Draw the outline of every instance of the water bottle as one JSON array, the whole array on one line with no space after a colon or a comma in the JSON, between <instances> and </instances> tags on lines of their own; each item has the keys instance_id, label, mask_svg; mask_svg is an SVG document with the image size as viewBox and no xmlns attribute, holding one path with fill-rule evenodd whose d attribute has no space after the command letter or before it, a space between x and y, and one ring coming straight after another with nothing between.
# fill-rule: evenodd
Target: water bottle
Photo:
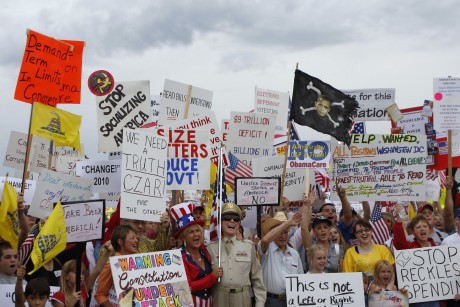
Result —
<instances>
[{"instance_id":1,"label":"water bottle","mask_svg":"<svg viewBox=\"0 0 460 307\"><path fill-rule=\"evenodd\" d=\"M399 204L399 208L397 212L400 218L404 220L407 218L407 213L406 215L405 207L402 202L401 202L399 198L397 204L398 206Z\"/></svg>"}]
</instances>

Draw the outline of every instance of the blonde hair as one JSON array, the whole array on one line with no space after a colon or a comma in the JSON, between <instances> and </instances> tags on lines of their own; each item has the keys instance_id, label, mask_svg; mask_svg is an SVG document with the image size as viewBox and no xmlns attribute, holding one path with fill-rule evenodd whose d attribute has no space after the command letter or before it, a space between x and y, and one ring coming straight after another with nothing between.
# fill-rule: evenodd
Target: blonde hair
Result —
<instances>
[{"instance_id":1,"label":"blonde hair","mask_svg":"<svg viewBox=\"0 0 460 307\"><path fill-rule=\"evenodd\" d=\"M320 245L315 244L311 246L307 249L307 258L310 264L314 257L317 253L317 252L321 250L325 252L326 256L327 255L327 251L326 248Z\"/></svg>"},{"instance_id":2,"label":"blonde hair","mask_svg":"<svg viewBox=\"0 0 460 307\"><path fill-rule=\"evenodd\" d=\"M337 244L341 245L345 253L350 247L349 244L347 244L343 236L341 230L336 226L338 225L332 225L330 230L334 228L337 231L339 235L339 243Z\"/></svg>"},{"instance_id":3,"label":"blonde hair","mask_svg":"<svg viewBox=\"0 0 460 307\"><path fill-rule=\"evenodd\" d=\"M185 235L190 232L190 231L192 228L192 226L196 226L198 227L200 231L201 237L203 237L204 231L203 226L202 228L199 224L195 224L187 227L180 233L179 238L180 239L184 242L185 242Z\"/></svg>"},{"instance_id":4,"label":"blonde hair","mask_svg":"<svg viewBox=\"0 0 460 307\"><path fill-rule=\"evenodd\" d=\"M380 280L379 275L380 271L386 266L387 267L389 267L391 273L391 277L395 276L394 275L394 273L393 266L386 260L380 260L376 262L373 269L373 279L375 284L379 285L383 285L382 281Z\"/></svg>"}]
</instances>

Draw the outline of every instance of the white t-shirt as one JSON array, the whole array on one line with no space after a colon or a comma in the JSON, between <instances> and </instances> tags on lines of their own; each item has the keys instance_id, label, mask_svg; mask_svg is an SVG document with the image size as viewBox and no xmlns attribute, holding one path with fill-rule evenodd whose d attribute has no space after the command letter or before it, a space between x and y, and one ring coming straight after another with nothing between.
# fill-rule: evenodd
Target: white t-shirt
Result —
<instances>
[{"instance_id":1,"label":"white t-shirt","mask_svg":"<svg viewBox=\"0 0 460 307\"><path fill-rule=\"evenodd\" d=\"M447 245L460 244L460 234L457 232L447 237L442 241L441 245Z\"/></svg>"}]
</instances>

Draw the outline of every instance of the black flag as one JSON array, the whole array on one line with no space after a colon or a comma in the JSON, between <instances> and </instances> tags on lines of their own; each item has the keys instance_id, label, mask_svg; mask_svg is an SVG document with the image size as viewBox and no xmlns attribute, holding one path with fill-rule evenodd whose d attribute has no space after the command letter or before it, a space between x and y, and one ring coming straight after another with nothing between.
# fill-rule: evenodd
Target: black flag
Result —
<instances>
[{"instance_id":1,"label":"black flag","mask_svg":"<svg viewBox=\"0 0 460 307\"><path fill-rule=\"evenodd\" d=\"M345 143L349 146L351 141L350 131L352 127L353 119L359 107L358 102L353 98L336 89L328 84L299 70L296 70L294 83L292 103L290 113L290 119L299 124L304 126L308 126L318 131L332 136Z\"/></svg>"}]
</instances>

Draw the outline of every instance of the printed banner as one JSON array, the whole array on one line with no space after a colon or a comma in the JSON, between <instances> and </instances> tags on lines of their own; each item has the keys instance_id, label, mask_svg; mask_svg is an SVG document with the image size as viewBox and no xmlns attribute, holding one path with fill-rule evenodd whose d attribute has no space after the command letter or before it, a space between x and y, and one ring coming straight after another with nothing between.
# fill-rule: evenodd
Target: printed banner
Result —
<instances>
[{"instance_id":1,"label":"printed banner","mask_svg":"<svg viewBox=\"0 0 460 307\"><path fill-rule=\"evenodd\" d=\"M281 178L271 178L267 177L261 178L245 178L241 177L235 179L235 194L236 204L240 206L248 206L263 205L268 206L273 205L277 206L280 204L281 184Z\"/></svg>"},{"instance_id":2,"label":"printed banner","mask_svg":"<svg viewBox=\"0 0 460 307\"><path fill-rule=\"evenodd\" d=\"M24 190L24 199L27 204L31 203L35 192L36 186L36 182L32 180L26 180L26 182ZM20 178L8 177L8 181L18 193L21 191L22 185L22 178ZM4 184L6 177L0 177L0 195L2 195L3 191Z\"/></svg>"},{"instance_id":3,"label":"printed banner","mask_svg":"<svg viewBox=\"0 0 460 307\"><path fill-rule=\"evenodd\" d=\"M158 136L156 130L142 129L131 130L129 129L124 129L124 140L122 157L121 184L121 209L120 213L122 218L159 222L161 215L165 210L165 198L167 167L167 139L161 136Z\"/></svg>"},{"instance_id":4,"label":"printed banner","mask_svg":"<svg viewBox=\"0 0 460 307\"><path fill-rule=\"evenodd\" d=\"M408 290L409 303L414 303L432 301L438 301L448 299L452 299L454 295L460 293L460 271L458 267L458 259L460 255L460 245L445 245L434 247L425 247L421 248L395 251L396 268L398 280L398 287Z\"/></svg>"},{"instance_id":5,"label":"printed banner","mask_svg":"<svg viewBox=\"0 0 460 307\"><path fill-rule=\"evenodd\" d=\"M130 82L123 82L117 83L112 91L107 96L96 96L97 108L97 119L99 130L98 134L99 146L99 152L115 151L120 150L123 142L123 128L135 129L141 127L149 118L151 113L150 104L150 81L132 81Z\"/></svg>"},{"instance_id":6,"label":"printed banner","mask_svg":"<svg viewBox=\"0 0 460 307\"><path fill-rule=\"evenodd\" d=\"M388 291L384 290L377 294L375 293L369 293L369 307L409 307L409 301L407 296L399 291Z\"/></svg>"},{"instance_id":7,"label":"printed banner","mask_svg":"<svg viewBox=\"0 0 460 307\"><path fill-rule=\"evenodd\" d=\"M29 30L24 54L15 91L14 99L29 103L38 102L46 105L55 106L59 103L68 103L69 96L61 92L63 78L68 64L68 60L71 55L71 45L31 30Z\"/></svg>"},{"instance_id":8,"label":"printed banner","mask_svg":"<svg viewBox=\"0 0 460 307\"><path fill-rule=\"evenodd\" d=\"M129 289L134 288L133 303L137 306L151 305L152 306L193 306L194 307L180 249L153 253L136 254L110 257L113 281L118 298L122 297Z\"/></svg>"},{"instance_id":9,"label":"printed banner","mask_svg":"<svg viewBox=\"0 0 460 307\"><path fill-rule=\"evenodd\" d=\"M255 94L254 109L256 113L272 114L276 115L275 134L286 134L287 130L287 124L289 104L289 93L285 93L267 89L264 89L256 87L255 90Z\"/></svg>"},{"instance_id":10,"label":"printed banner","mask_svg":"<svg viewBox=\"0 0 460 307\"><path fill-rule=\"evenodd\" d=\"M364 201L383 201L400 200L404 201L425 200L426 151L426 135L408 135L404 134L382 135L368 134L370 135L352 135L350 147L342 145L335 148L332 155L333 161L333 167L331 181L333 185L331 197L334 201L339 199L335 192L337 184L345 188L349 200Z\"/></svg>"},{"instance_id":11,"label":"printed banner","mask_svg":"<svg viewBox=\"0 0 460 307\"><path fill-rule=\"evenodd\" d=\"M90 179L93 183L93 192L116 192L120 191L121 187L121 160L100 161L90 160L85 160L77 162L76 170L77 176L84 178Z\"/></svg>"},{"instance_id":12,"label":"printed banner","mask_svg":"<svg viewBox=\"0 0 460 307\"><path fill-rule=\"evenodd\" d=\"M326 141L289 141L289 149L287 161L287 166L291 168L328 168L331 157L330 142Z\"/></svg>"},{"instance_id":13,"label":"printed banner","mask_svg":"<svg viewBox=\"0 0 460 307\"><path fill-rule=\"evenodd\" d=\"M166 79L165 79L162 98L160 106L160 111L158 121L161 125L166 124L166 121L171 120L183 119L198 116L204 112L208 113L212 106L213 92L208 90L193 86ZM187 108L187 101L188 95L190 95L188 109Z\"/></svg>"},{"instance_id":14,"label":"printed banner","mask_svg":"<svg viewBox=\"0 0 460 307\"><path fill-rule=\"evenodd\" d=\"M36 190L29 208L29 215L39 218L47 218L53 209L53 204L61 200L61 202L90 200L91 195L91 189L92 183L89 179L80 178L47 170L43 170L38 178Z\"/></svg>"},{"instance_id":15,"label":"printed banner","mask_svg":"<svg viewBox=\"0 0 460 307\"><path fill-rule=\"evenodd\" d=\"M302 199L303 194L306 189L306 181L309 177L309 169L298 169L286 168L286 178L285 176L283 195L291 201L297 201ZM253 177L260 177L265 176L270 177L277 177L281 178L283 173L284 157L280 156L276 156L274 157L267 157L252 159L253 169Z\"/></svg>"},{"instance_id":16,"label":"printed banner","mask_svg":"<svg viewBox=\"0 0 460 307\"><path fill-rule=\"evenodd\" d=\"M359 103L359 108L356 115L355 120L360 121L386 121L390 119L385 109L395 102L395 88L378 88L376 89L363 89L345 90L342 92L349 95L353 98Z\"/></svg>"},{"instance_id":17,"label":"printed banner","mask_svg":"<svg viewBox=\"0 0 460 307\"><path fill-rule=\"evenodd\" d=\"M362 273L339 273L317 274L286 275L286 293L288 306L305 306L309 305L316 306L346 306L350 305L357 306L365 306Z\"/></svg>"},{"instance_id":18,"label":"printed banner","mask_svg":"<svg viewBox=\"0 0 460 307\"><path fill-rule=\"evenodd\" d=\"M105 209L105 200L90 200L92 201L78 202L69 202L61 204L63 209L67 235L67 243L84 242L102 239L105 229L104 225Z\"/></svg>"}]
</instances>

